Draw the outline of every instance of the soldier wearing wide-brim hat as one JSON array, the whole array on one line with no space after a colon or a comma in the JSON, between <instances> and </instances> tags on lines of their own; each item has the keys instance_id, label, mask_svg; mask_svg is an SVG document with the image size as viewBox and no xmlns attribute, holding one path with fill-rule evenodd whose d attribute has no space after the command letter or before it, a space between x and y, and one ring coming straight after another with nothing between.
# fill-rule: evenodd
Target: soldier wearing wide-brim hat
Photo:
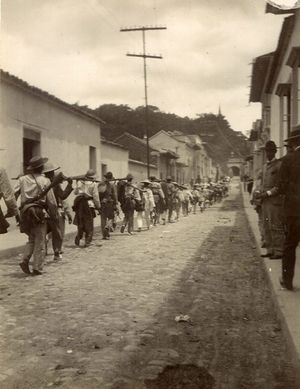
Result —
<instances>
[{"instance_id":1,"label":"soldier wearing wide-brim hat","mask_svg":"<svg viewBox=\"0 0 300 389\"><path fill-rule=\"evenodd\" d=\"M285 218L286 228L286 233L282 261L282 279L279 281L284 289L293 290L293 283L296 255L296 249L300 241L300 125L293 127L293 130L289 136L285 141L293 147L293 152L286 155L282 161L282 164L279 173L279 183L278 187L279 193L284 194L284 205L283 209Z\"/></svg>"},{"instance_id":2,"label":"soldier wearing wide-brim hat","mask_svg":"<svg viewBox=\"0 0 300 389\"><path fill-rule=\"evenodd\" d=\"M284 228L282 212L283 202L283 196L279 195L277 187L278 183L279 171L282 161L275 158L277 150L277 146L275 142L271 140L266 142L264 147L266 158L267 160L263 167L262 174L262 184L261 189L262 193L258 196L262 201L262 206L263 226L266 250L267 250L266 254L262 254L262 257L267 257L271 259L281 259L282 257L284 238Z\"/></svg>"},{"instance_id":3,"label":"soldier wearing wide-brim hat","mask_svg":"<svg viewBox=\"0 0 300 389\"><path fill-rule=\"evenodd\" d=\"M40 156L35 156L29 161L28 174L20 177L16 189L15 187L16 194L20 194L21 198L21 228L29 237L23 256L22 262L19 264L23 272L27 274L38 275L42 274L45 255L45 239L47 231L47 225L46 220L49 216L53 218L57 217L57 205L54 194L51 188L45 196L40 199L38 203L33 201L38 196L50 185L50 180L43 175L43 168L48 159ZM32 255L33 259L32 274L29 268L29 262Z\"/></svg>"}]
</instances>

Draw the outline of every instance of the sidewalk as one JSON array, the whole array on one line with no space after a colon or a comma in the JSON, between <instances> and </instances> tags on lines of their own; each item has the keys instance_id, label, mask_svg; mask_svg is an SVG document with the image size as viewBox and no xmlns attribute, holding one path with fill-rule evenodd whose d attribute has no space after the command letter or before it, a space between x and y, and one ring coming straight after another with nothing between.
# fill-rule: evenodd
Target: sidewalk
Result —
<instances>
[{"instance_id":1,"label":"sidewalk","mask_svg":"<svg viewBox=\"0 0 300 389\"><path fill-rule=\"evenodd\" d=\"M284 290L280 287L279 278L281 275L281 260L277 260L263 259L266 270L270 283L275 304L277 307L278 312L285 331L299 364L300 364L300 247L298 247L295 273L295 277L293 283L295 290L292 292ZM260 248L261 244L260 234L259 232L257 215L253 207L250 203L250 198L247 192L241 191L244 199L244 207L249 223L257 244L259 254L266 252Z\"/></svg>"},{"instance_id":2,"label":"sidewalk","mask_svg":"<svg viewBox=\"0 0 300 389\"><path fill-rule=\"evenodd\" d=\"M0 234L0 259L10 256L17 255L22 252L25 245L27 241L27 235L23 233L20 233L19 229L16 225L14 218L8 219L10 226L7 234ZM66 223L66 227L65 238L75 236L77 229L76 225ZM100 217L96 217L94 221L95 228L98 229L100 226Z\"/></svg>"}]
</instances>

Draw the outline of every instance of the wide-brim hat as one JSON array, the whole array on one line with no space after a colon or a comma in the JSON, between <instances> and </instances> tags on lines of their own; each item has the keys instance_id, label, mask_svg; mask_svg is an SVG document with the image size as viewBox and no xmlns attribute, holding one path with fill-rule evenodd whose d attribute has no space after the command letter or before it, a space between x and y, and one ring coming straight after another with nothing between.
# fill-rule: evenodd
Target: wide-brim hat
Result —
<instances>
[{"instance_id":1,"label":"wide-brim hat","mask_svg":"<svg viewBox=\"0 0 300 389\"><path fill-rule=\"evenodd\" d=\"M143 184L151 184L150 180L146 179L140 182Z\"/></svg>"},{"instance_id":2,"label":"wide-brim hat","mask_svg":"<svg viewBox=\"0 0 300 389\"><path fill-rule=\"evenodd\" d=\"M284 142L288 142L292 140L296 139L300 137L300 125L299 125L295 127L294 128L292 132L291 132L289 137L288 138L284 140Z\"/></svg>"},{"instance_id":3,"label":"wide-brim hat","mask_svg":"<svg viewBox=\"0 0 300 389\"><path fill-rule=\"evenodd\" d=\"M90 169L86 172L85 177L89 178L93 178L93 180L96 176L96 172L92 169Z\"/></svg>"},{"instance_id":4,"label":"wide-brim hat","mask_svg":"<svg viewBox=\"0 0 300 389\"><path fill-rule=\"evenodd\" d=\"M44 158L40 156L35 156L30 159L29 164L27 169L33 169L38 168L44 165L48 160L48 158Z\"/></svg>"},{"instance_id":5,"label":"wide-brim hat","mask_svg":"<svg viewBox=\"0 0 300 389\"><path fill-rule=\"evenodd\" d=\"M126 179L127 180L132 180L134 178L132 174L128 173L130 174L127 174Z\"/></svg>"},{"instance_id":6,"label":"wide-brim hat","mask_svg":"<svg viewBox=\"0 0 300 389\"><path fill-rule=\"evenodd\" d=\"M104 174L104 177L108 179L113 179L114 178L112 172L106 172L108 173Z\"/></svg>"},{"instance_id":7,"label":"wide-brim hat","mask_svg":"<svg viewBox=\"0 0 300 389\"><path fill-rule=\"evenodd\" d=\"M61 167L55 167L52 163L48 161L49 162L47 162L44 164L43 173L48 173L53 171L53 172L59 169Z\"/></svg>"}]
</instances>

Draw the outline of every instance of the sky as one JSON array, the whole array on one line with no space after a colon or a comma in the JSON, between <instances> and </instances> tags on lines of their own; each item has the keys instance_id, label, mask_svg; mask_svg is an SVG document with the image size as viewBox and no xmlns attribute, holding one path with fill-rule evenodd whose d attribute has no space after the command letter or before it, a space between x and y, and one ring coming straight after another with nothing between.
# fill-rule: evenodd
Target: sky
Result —
<instances>
[{"instance_id":1,"label":"sky","mask_svg":"<svg viewBox=\"0 0 300 389\"><path fill-rule=\"evenodd\" d=\"M146 53L162 55L163 59L147 59L148 102L163 111L194 118L199 114L207 112L217 113L219 106L234 130L245 132L251 128L253 121L260 117L260 103L249 103L251 64L254 57L275 50L284 16L265 13L265 0L1 0L1 67L12 74L70 103L76 103L94 108L103 104L126 104L134 108L144 104L143 62L141 58L127 57L126 53L142 53L142 32L120 32L120 28L146 25L157 26L167 26L166 30L146 31Z\"/></svg>"}]
</instances>

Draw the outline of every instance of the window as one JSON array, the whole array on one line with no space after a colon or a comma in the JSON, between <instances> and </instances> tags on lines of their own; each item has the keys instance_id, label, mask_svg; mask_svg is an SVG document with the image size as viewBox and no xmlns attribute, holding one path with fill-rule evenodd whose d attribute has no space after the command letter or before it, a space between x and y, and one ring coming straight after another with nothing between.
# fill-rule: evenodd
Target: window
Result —
<instances>
[{"instance_id":1,"label":"window","mask_svg":"<svg viewBox=\"0 0 300 389\"><path fill-rule=\"evenodd\" d=\"M300 123L300 82L299 78L300 76L299 72L300 64L300 46L294 46L291 50L286 64L291 67L292 71L292 82L291 105L291 119L292 127Z\"/></svg>"},{"instance_id":2,"label":"window","mask_svg":"<svg viewBox=\"0 0 300 389\"><path fill-rule=\"evenodd\" d=\"M26 168L29 164L29 162L32 157L40 155L41 151L40 143L40 133L30 129L24 129L23 136L23 165L24 173Z\"/></svg>"},{"instance_id":3,"label":"window","mask_svg":"<svg viewBox=\"0 0 300 389\"><path fill-rule=\"evenodd\" d=\"M89 149L89 169L93 169L94 171L98 170L96 168L96 148L92 146L90 146Z\"/></svg>"}]
</instances>

